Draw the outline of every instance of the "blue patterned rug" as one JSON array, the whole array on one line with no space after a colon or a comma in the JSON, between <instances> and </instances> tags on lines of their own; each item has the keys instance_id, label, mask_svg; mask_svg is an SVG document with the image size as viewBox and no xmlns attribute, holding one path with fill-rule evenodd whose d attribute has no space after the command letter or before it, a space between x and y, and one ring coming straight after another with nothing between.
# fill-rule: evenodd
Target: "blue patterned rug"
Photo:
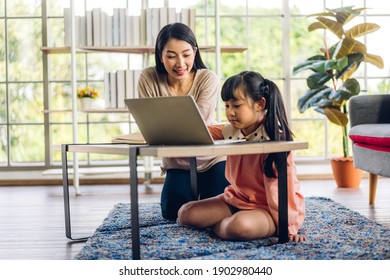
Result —
<instances>
[{"instance_id":1,"label":"blue patterned rug","mask_svg":"<svg viewBox=\"0 0 390 280\"><path fill-rule=\"evenodd\" d=\"M223 241L208 230L200 230L183 227L162 218L159 204L140 204L140 217L141 259L203 259L226 260L245 259L288 260L292 259L309 260L325 260L340 259L344 260L367 259L390 259L390 228L381 225L327 198L315 197L307 197L306 202L307 217L300 232L308 237L308 241L304 243L294 243L278 244L275 237L252 241L251 242ZM126 260L132 258L131 244L130 215L129 204L117 204L74 259L119 259Z\"/></svg>"}]
</instances>

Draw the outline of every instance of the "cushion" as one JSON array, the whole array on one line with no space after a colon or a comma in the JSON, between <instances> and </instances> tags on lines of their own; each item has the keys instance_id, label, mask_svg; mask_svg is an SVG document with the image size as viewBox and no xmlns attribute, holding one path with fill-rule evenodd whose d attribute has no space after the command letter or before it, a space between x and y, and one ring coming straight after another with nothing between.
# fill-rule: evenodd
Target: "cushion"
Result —
<instances>
[{"instance_id":1,"label":"cushion","mask_svg":"<svg viewBox=\"0 0 390 280\"><path fill-rule=\"evenodd\" d=\"M352 127L350 130L349 137L356 145L375 150L390 152L390 124L362 124Z\"/></svg>"}]
</instances>

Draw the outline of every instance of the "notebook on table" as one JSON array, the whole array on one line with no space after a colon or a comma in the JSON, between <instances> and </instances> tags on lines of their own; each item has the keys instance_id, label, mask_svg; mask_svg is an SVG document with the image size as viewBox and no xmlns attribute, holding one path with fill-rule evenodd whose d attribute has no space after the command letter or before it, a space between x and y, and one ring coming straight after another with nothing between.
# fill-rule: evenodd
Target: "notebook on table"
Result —
<instances>
[{"instance_id":1,"label":"notebook on table","mask_svg":"<svg viewBox=\"0 0 390 280\"><path fill-rule=\"evenodd\" d=\"M125 99L125 103L138 126L138 127L147 143L151 145L178 145L223 144L235 142L241 142L246 140L213 140L211 135L192 96L170 96L168 97L138 98L132 99Z\"/></svg>"}]
</instances>

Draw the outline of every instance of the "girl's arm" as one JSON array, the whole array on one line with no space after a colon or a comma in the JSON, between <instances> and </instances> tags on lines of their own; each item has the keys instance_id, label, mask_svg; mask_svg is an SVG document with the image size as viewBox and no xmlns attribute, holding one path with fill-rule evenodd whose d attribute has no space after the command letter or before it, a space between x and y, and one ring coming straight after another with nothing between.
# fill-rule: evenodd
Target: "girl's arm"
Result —
<instances>
[{"instance_id":1,"label":"girl's arm","mask_svg":"<svg viewBox=\"0 0 390 280\"><path fill-rule=\"evenodd\" d=\"M208 126L208 128L213 139L216 140L220 140L224 139L222 132L222 130L224 126L223 124L220 124L216 125Z\"/></svg>"}]
</instances>

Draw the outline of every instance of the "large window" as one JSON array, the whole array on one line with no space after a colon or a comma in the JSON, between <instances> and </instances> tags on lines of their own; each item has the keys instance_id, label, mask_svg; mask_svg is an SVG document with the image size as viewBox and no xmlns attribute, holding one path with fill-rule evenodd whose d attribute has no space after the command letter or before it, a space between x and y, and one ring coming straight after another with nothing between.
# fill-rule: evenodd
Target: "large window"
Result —
<instances>
[{"instance_id":1,"label":"large window","mask_svg":"<svg viewBox=\"0 0 390 280\"><path fill-rule=\"evenodd\" d=\"M378 69L370 65L361 66L357 74L363 93L388 93L390 82L388 63L389 56L382 38L390 31L390 8L386 1L376 0L343 1L329 0L248 0L244 1L224 0L189 0L185 1L161 0L83 0L74 2L76 15L82 15L88 10L99 7L109 13L115 8L127 7L131 14L140 13L141 8L168 6L176 7L178 11L183 8L196 8L196 33L200 46L240 46L247 49L241 52L201 53L207 65L219 74L222 84L226 78L243 70L254 70L275 81L283 92L292 127L297 140L308 140L311 148L296 153L298 160L313 161L322 161L334 154L340 154L340 128L328 123L320 114L309 110L303 114L298 113L296 103L306 88L306 72L292 77L292 70L294 66L316 52L324 34L320 32L307 32L307 26L310 20L306 15L342 6L369 7L360 20L379 24L382 28L364 39L370 53L381 55L385 62L385 69ZM41 51L41 47L60 48L64 46L64 8L70 7L70 0L0 0L0 169L45 168L60 165L59 144L73 142L72 110L71 69L71 58L69 53L48 54ZM133 54L101 52L97 53L76 53L77 87L92 86L104 93L104 73L124 69L135 69L154 64L154 56L149 54ZM79 112L77 116L77 125L78 142L110 142L112 135L127 133L137 128L128 113L91 113ZM91 155L80 155L81 164L103 165L108 164L120 164L124 158L113 156ZM224 107L221 102L215 117L220 121L225 121ZM97 108L104 108L103 98L96 103Z\"/></svg>"}]
</instances>

